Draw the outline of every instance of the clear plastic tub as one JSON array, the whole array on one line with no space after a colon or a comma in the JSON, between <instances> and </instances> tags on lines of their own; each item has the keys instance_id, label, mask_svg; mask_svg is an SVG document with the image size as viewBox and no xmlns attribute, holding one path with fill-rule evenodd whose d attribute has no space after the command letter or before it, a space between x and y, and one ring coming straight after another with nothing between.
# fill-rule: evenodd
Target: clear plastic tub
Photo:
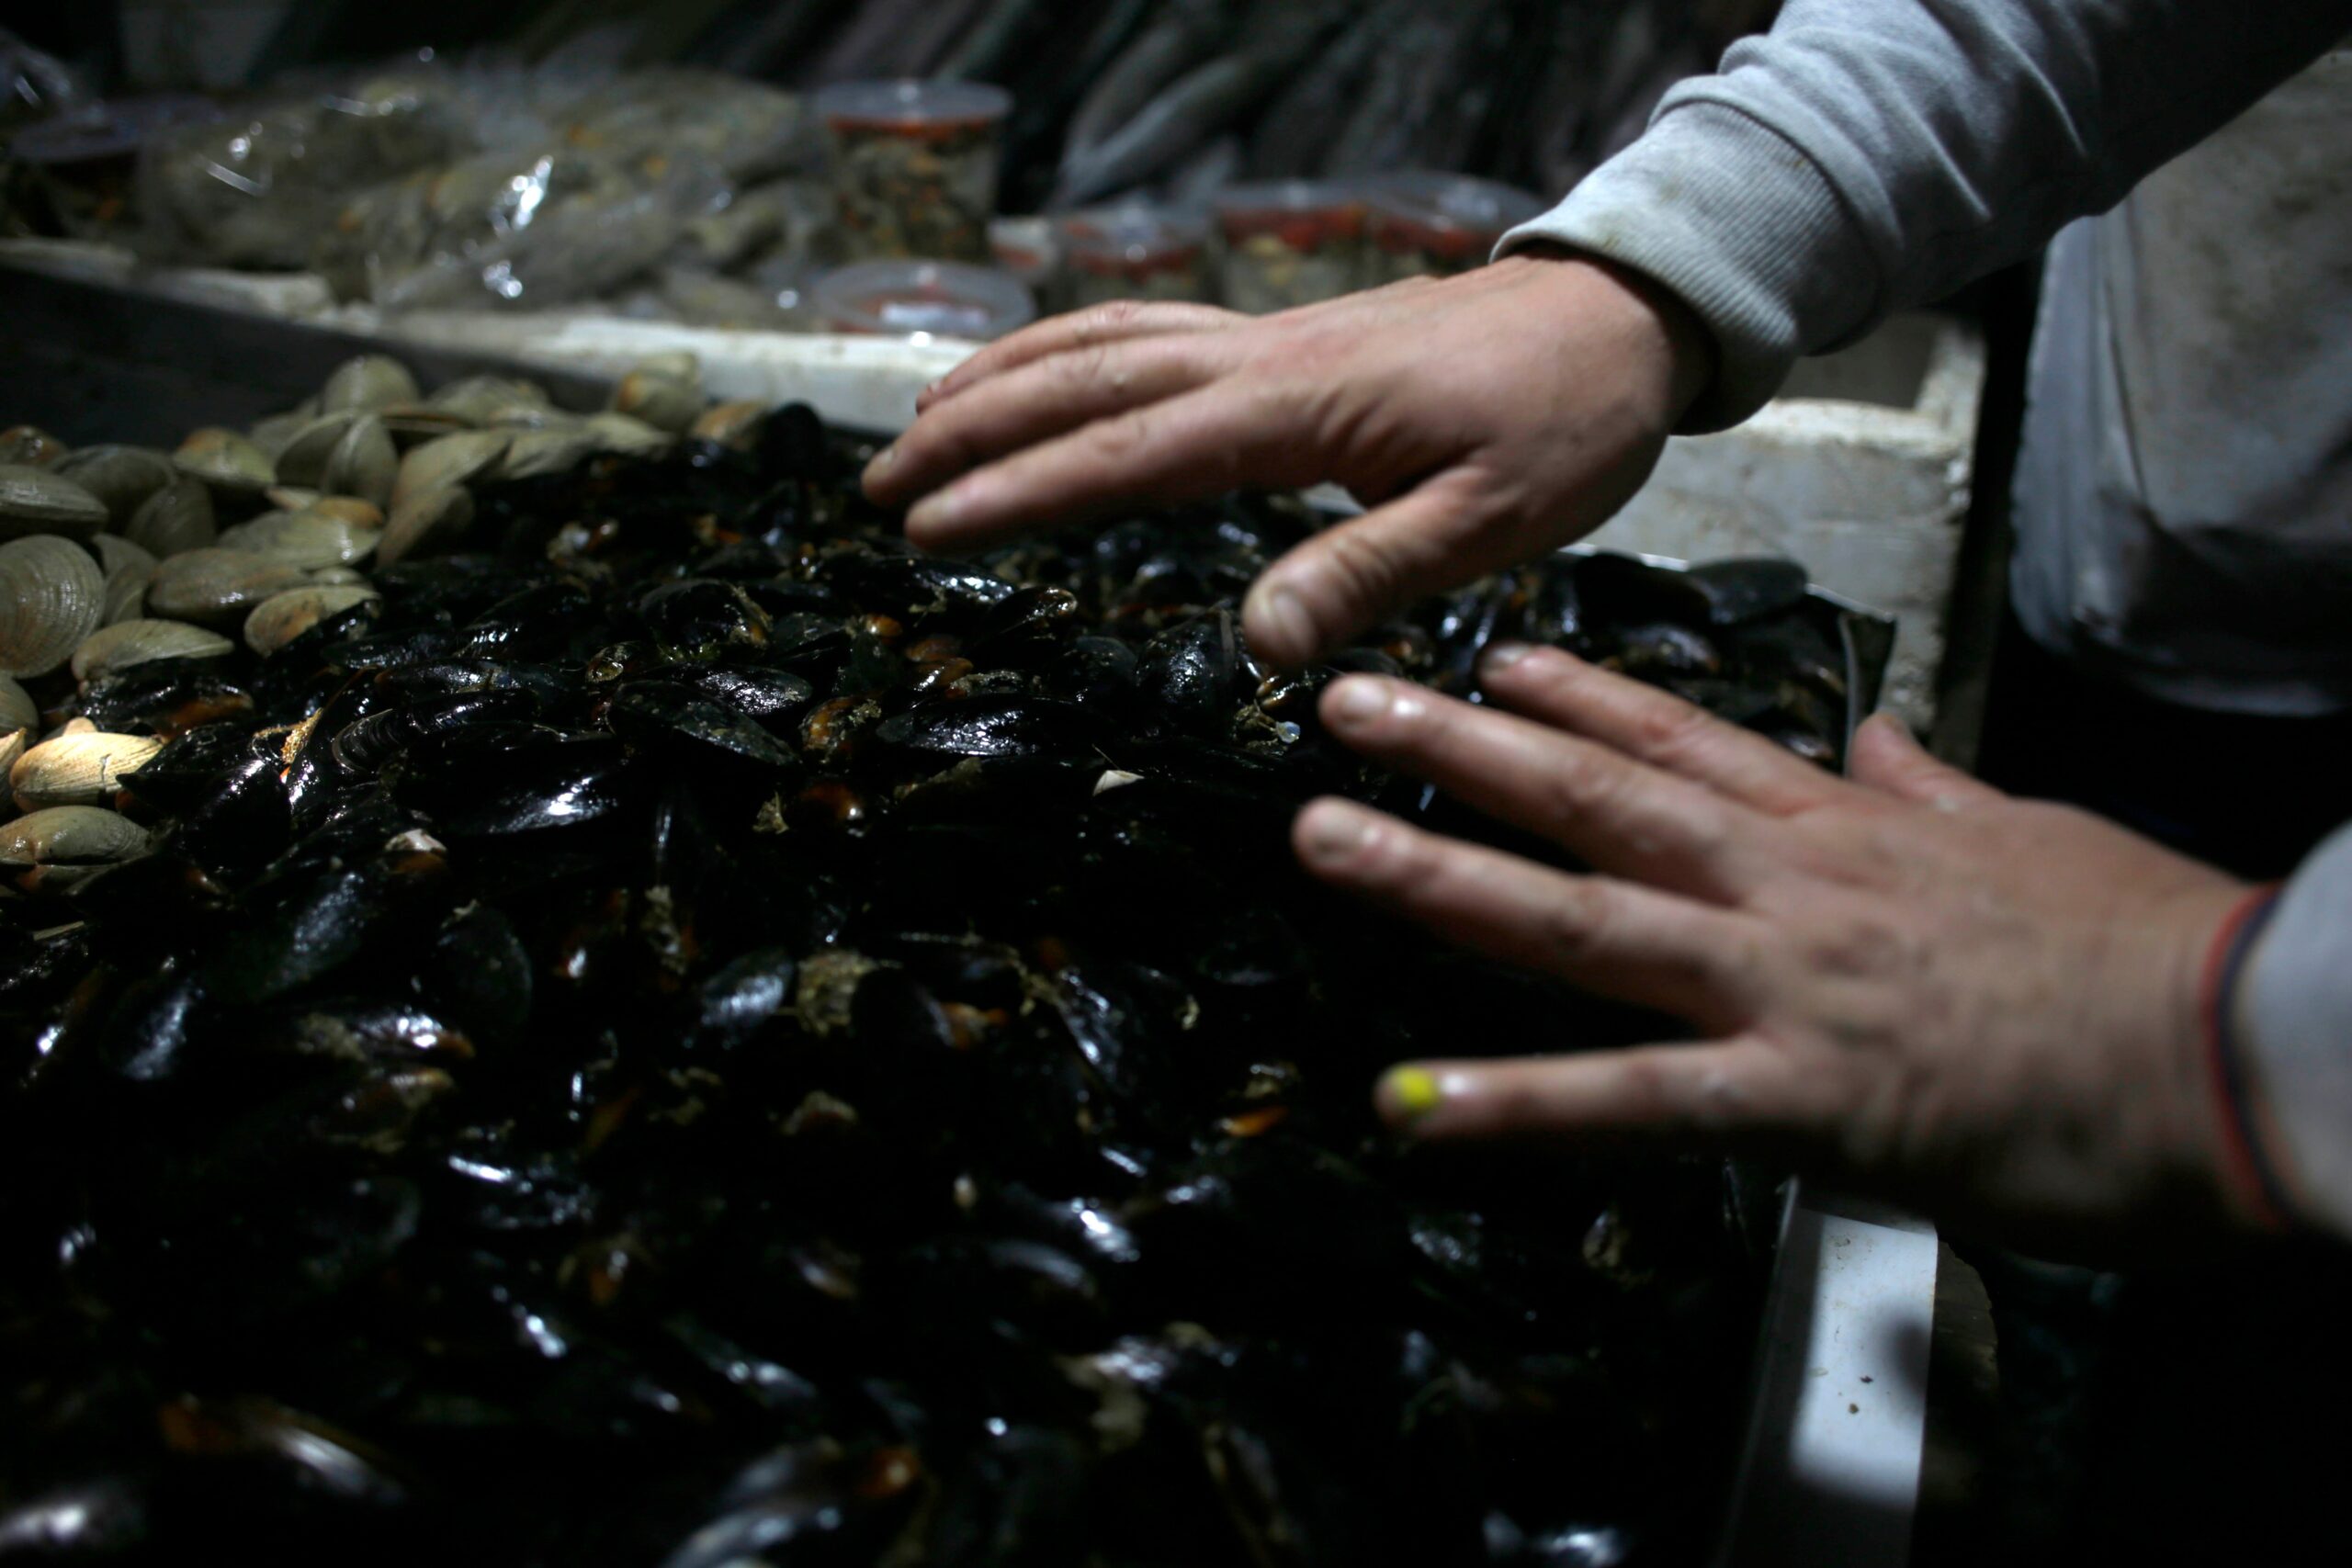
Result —
<instances>
[{"instance_id":1,"label":"clear plastic tub","mask_svg":"<svg viewBox=\"0 0 2352 1568\"><path fill-rule=\"evenodd\" d=\"M1012 101L1001 89L972 83L904 80L846 83L821 89L814 106L826 129L842 220L853 253L865 257L911 256L979 263L989 259L988 224L996 206L1004 123Z\"/></svg>"},{"instance_id":2,"label":"clear plastic tub","mask_svg":"<svg viewBox=\"0 0 2352 1568\"><path fill-rule=\"evenodd\" d=\"M1220 274L1225 304L1242 311L1262 314L1329 299L1363 286L1366 279L1363 238L1367 208L1363 186L1352 182L1286 181L1229 187L1215 196L1216 219L1227 248Z\"/></svg>"},{"instance_id":3,"label":"clear plastic tub","mask_svg":"<svg viewBox=\"0 0 2352 1568\"><path fill-rule=\"evenodd\" d=\"M1208 222L1204 215L1171 209L1129 206L1074 213L1059 224L1072 309L1118 299L1194 301L1208 299L1211 289L1208 258Z\"/></svg>"},{"instance_id":4,"label":"clear plastic tub","mask_svg":"<svg viewBox=\"0 0 2352 1568\"><path fill-rule=\"evenodd\" d=\"M1041 308L1049 308L1057 294L1060 265L1060 247L1053 223L1044 217L996 217L988 227L992 263L996 268L1009 274L1029 288Z\"/></svg>"},{"instance_id":5,"label":"clear plastic tub","mask_svg":"<svg viewBox=\"0 0 2352 1568\"><path fill-rule=\"evenodd\" d=\"M814 313L828 330L843 333L915 338L947 337L987 341L1005 334L1035 319L1035 303L1028 289L1009 273L950 262L877 260L841 267L820 277L810 292Z\"/></svg>"},{"instance_id":6,"label":"clear plastic tub","mask_svg":"<svg viewBox=\"0 0 2352 1568\"><path fill-rule=\"evenodd\" d=\"M1450 276L1484 265L1505 232L1545 210L1546 204L1533 194L1494 182L1465 175L1429 172L1408 172L1383 176L1366 185L1368 257L1374 284L1419 276Z\"/></svg>"}]
</instances>

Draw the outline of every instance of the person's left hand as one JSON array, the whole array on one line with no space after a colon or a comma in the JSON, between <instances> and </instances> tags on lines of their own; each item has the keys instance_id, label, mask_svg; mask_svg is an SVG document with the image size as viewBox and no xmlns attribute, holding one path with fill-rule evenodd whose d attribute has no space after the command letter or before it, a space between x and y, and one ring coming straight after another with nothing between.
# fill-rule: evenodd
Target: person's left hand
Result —
<instances>
[{"instance_id":1,"label":"person's left hand","mask_svg":"<svg viewBox=\"0 0 2352 1568\"><path fill-rule=\"evenodd\" d=\"M1310 871L1467 945L1696 1024L1706 1042L1510 1061L1408 1064L1389 1071L1378 1091L1383 1112L1419 1138L1608 1133L1764 1151L1965 1220L1993 1222L2007 1239L2113 1248L2134 1231L2168 1239L2252 1226L2261 1211L2232 1156L2203 1051L2199 976L2207 947L2247 890L2227 876L2068 807L2015 800L1932 760L1891 719L1872 720L1858 736L1849 781L1664 694L1547 649L1500 651L1483 671L1487 696L1511 712L1476 708L1398 682L1355 676L1333 684L1321 706L1329 731L1355 749L1560 844L1594 867L1579 876L1442 838L1338 798L1313 803L1297 820L1295 846Z\"/></svg>"}]
</instances>

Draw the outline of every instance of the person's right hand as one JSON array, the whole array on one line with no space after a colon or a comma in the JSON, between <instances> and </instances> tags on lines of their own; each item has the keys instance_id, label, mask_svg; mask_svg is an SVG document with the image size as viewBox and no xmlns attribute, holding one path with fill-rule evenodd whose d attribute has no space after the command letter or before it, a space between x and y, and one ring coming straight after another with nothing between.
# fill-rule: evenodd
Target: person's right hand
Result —
<instances>
[{"instance_id":1,"label":"person's right hand","mask_svg":"<svg viewBox=\"0 0 2352 1568\"><path fill-rule=\"evenodd\" d=\"M1604 523L1647 479L1668 433L1713 375L1713 342L1690 310L1655 284L1602 263L1562 255L1513 257L1442 283L1418 280L1259 319L1194 305L1114 304L1043 321L979 352L923 395L915 424L866 470L865 491L879 504L913 503L905 528L918 547L970 547L1021 530L1100 516L1125 502L1176 502L1243 488L1341 483L1372 508L1364 516L1322 532L1267 570L1244 604L1251 649L1275 663L1298 667L1417 598L1533 558Z\"/></svg>"}]
</instances>

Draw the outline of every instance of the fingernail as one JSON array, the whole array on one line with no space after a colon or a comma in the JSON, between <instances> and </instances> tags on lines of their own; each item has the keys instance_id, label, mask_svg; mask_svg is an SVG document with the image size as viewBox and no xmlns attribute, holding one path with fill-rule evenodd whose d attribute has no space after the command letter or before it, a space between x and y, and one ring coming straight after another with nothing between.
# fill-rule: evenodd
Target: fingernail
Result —
<instances>
[{"instance_id":1,"label":"fingernail","mask_svg":"<svg viewBox=\"0 0 2352 1568\"><path fill-rule=\"evenodd\" d=\"M869 479L880 477L893 466L898 457L897 448L894 445L884 447L871 458L865 471L865 477Z\"/></svg>"},{"instance_id":2,"label":"fingernail","mask_svg":"<svg viewBox=\"0 0 2352 1568\"><path fill-rule=\"evenodd\" d=\"M1534 650L1531 646L1519 642L1502 642L1495 645L1486 651L1481 661L1484 668L1492 671L1503 671L1515 664Z\"/></svg>"},{"instance_id":3,"label":"fingernail","mask_svg":"<svg viewBox=\"0 0 2352 1568\"><path fill-rule=\"evenodd\" d=\"M1377 820L1372 814L1338 801L1328 801L1312 807L1305 824L1306 849L1317 858L1335 859L1353 854L1369 844L1377 834Z\"/></svg>"},{"instance_id":4,"label":"fingernail","mask_svg":"<svg viewBox=\"0 0 2352 1568\"><path fill-rule=\"evenodd\" d=\"M1264 594L1255 618L1261 622L1277 646L1276 656L1303 659L1312 651L1314 637L1313 626L1303 602L1293 591L1276 587Z\"/></svg>"},{"instance_id":5,"label":"fingernail","mask_svg":"<svg viewBox=\"0 0 2352 1568\"><path fill-rule=\"evenodd\" d=\"M954 490L937 491L923 499L908 513L906 524L907 529L926 531L951 526L961 508L961 502Z\"/></svg>"},{"instance_id":6,"label":"fingernail","mask_svg":"<svg viewBox=\"0 0 2352 1568\"><path fill-rule=\"evenodd\" d=\"M1409 1122L1420 1120L1444 1101L1443 1089L1436 1076L1423 1067L1408 1066L1392 1068L1384 1077L1375 1093L1386 1114L1393 1120Z\"/></svg>"},{"instance_id":7,"label":"fingernail","mask_svg":"<svg viewBox=\"0 0 2352 1568\"><path fill-rule=\"evenodd\" d=\"M1374 679L1351 678L1338 683L1335 694L1335 708L1338 716L1346 722L1359 724L1372 722L1388 714L1395 705L1393 695L1385 683Z\"/></svg>"}]
</instances>

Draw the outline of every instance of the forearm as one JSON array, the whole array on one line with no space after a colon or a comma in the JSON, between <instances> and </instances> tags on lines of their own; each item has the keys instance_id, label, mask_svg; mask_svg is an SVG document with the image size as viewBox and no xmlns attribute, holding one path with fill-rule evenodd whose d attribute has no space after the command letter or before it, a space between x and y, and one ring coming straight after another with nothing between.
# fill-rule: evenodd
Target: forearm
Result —
<instances>
[{"instance_id":1,"label":"forearm","mask_svg":"<svg viewBox=\"0 0 2352 1568\"><path fill-rule=\"evenodd\" d=\"M2279 1199L2311 1224L2352 1238L2352 826L2340 830L2306 862L2282 893L2244 960L2230 993L2222 998L2224 1038L2256 1156L2279 1188Z\"/></svg>"},{"instance_id":2,"label":"forearm","mask_svg":"<svg viewBox=\"0 0 2352 1568\"><path fill-rule=\"evenodd\" d=\"M1506 238L1504 250L1546 240L1600 254L1656 278L1691 304L1719 341L1723 369L1690 420L1694 429L1736 423L1770 396L1796 357L1849 340L1895 310L1933 299L1984 273L2029 254L2067 220L2110 207L2144 175L2216 130L2352 29L2352 0L1789 0L1770 35L1734 46L1717 73L1676 87L1642 141L1589 177L1561 206Z\"/></svg>"}]
</instances>

